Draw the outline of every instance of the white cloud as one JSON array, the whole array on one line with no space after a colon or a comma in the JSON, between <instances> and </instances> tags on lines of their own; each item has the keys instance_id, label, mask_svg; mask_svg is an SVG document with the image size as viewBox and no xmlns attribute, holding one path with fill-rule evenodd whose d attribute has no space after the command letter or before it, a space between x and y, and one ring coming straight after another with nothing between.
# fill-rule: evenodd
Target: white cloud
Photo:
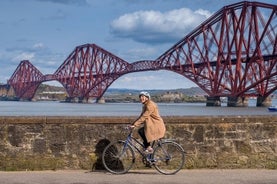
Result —
<instances>
[{"instance_id":1,"label":"white cloud","mask_svg":"<svg viewBox=\"0 0 277 184\"><path fill-rule=\"evenodd\" d=\"M146 81L150 81L156 78L154 75L143 75L139 74L141 75L134 75L122 76L121 80L124 82L133 83L139 82L140 83L145 83Z\"/></svg>"},{"instance_id":2,"label":"white cloud","mask_svg":"<svg viewBox=\"0 0 277 184\"><path fill-rule=\"evenodd\" d=\"M24 60L31 60L36 56L34 55L36 54L32 53L23 52L13 58L11 60L16 62Z\"/></svg>"},{"instance_id":3,"label":"white cloud","mask_svg":"<svg viewBox=\"0 0 277 184\"><path fill-rule=\"evenodd\" d=\"M132 82L133 81L133 77L124 77L124 76L121 78L122 82Z\"/></svg>"},{"instance_id":4,"label":"white cloud","mask_svg":"<svg viewBox=\"0 0 277 184\"><path fill-rule=\"evenodd\" d=\"M174 72L163 70L159 71L150 71L134 73L127 74L121 77L115 81L114 82L111 86L111 88L120 88L139 89L139 90L146 89L168 89L187 88L192 86L196 86L195 84L188 79L181 75Z\"/></svg>"},{"instance_id":5,"label":"white cloud","mask_svg":"<svg viewBox=\"0 0 277 184\"><path fill-rule=\"evenodd\" d=\"M206 10L200 9L199 9L195 11L195 13L199 13L197 14L202 15L206 17L207 18L209 18L212 14L212 13Z\"/></svg>"},{"instance_id":6,"label":"white cloud","mask_svg":"<svg viewBox=\"0 0 277 184\"><path fill-rule=\"evenodd\" d=\"M44 44L42 43L37 43L33 45L33 48L36 49L40 49L44 48Z\"/></svg>"},{"instance_id":7,"label":"white cloud","mask_svg":"<svg viewBox=\"0 0 277 184\"><path fill-rule=\"evenodd\" d=\"M129 38L134 40L138 42L144 42L153 44L158 43L174 42L179 39L180 39L191 31L212 14L209 11L201 9L194 11L187 8L180 8L182 9L177 9L163 13L156 11L139 11L129 14L125 14L121 16L117 19L113 20L110 25L111 29L111 33L118 37Z\"/></svg>"},{"instance_id":8,"label":"white cloud","mask_svg":"<svg viewBox=\"0 0 277 184\"><path fill-rule=\"evenodd\" d=\"M145 47L143 48L136 48L127 50L124 54L123 52L123 57L125 58L129 58L128 62L132 62L141 60L150 59L155 55L159 54L161 53L157 53L157 49L156 49L152 47Z\"/></svg>"},{"instance_id":9,"label":"white cloud","mask_svg":"<svg viewBox=\"0 0 277 184\"><path fill-rule=\"evenodd\" d=\"M52 66L56 67L57 66L57 62L55 61L49 61L47 62L48 66Z\"/></svg>"}]
</instances>

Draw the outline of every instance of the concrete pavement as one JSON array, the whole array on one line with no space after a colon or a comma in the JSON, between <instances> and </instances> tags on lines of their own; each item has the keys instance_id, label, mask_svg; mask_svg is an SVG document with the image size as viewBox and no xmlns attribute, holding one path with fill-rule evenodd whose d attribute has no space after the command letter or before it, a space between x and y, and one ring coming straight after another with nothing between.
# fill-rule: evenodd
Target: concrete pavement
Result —
<instances>
[{"instance_id":1,"label":"concrete pavement","mask_svg":"<svg viewBox=\"0 0 277 184\"><path fill-rule=\"evenodd\" d=\"M118 183L135 184L145 184L149 183L154 184L277 184L277 170L240 169L232 170L210 170L206 169L200 170L183 170L174 175L163 175L152 169L149 170L142 170L130 171L129 173L121 175L115 175L105 172L93 172L82 170L73 170L51 171L32 171L0 172L0 183L3 184L114 184Z\"/></svg>"}]
</instances>

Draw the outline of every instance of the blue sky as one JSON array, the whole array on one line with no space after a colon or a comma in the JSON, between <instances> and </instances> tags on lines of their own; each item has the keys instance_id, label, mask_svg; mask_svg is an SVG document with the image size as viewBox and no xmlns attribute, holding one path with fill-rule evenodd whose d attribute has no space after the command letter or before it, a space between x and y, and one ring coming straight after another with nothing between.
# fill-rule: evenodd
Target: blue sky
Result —
<instances>
[{"instance_id":1,"label":"blue sky","mask_svg":"<svg viewBox=\"0 0 277 184\"><path fill-rule=\"evenodd\" d=\"M140 60L156 59L215 12L227 5L239 2L235 0L124 0L0 0L0 7L0 83L6 83L22 60L28 60L44 74L50 74L54 73L76 46L89 43L93 43L99 46L121 58L131 63ZM110 86L113 88L154 89L166 89L187 88L197 86L184 77L175 73L167 71L153 71L151 72L143 72L128 74L121 77ZM273 4L275 0L265 0L261 2ZM49 82L45 84L60 85L56 82Z\"/></svg>"}]
</instances>

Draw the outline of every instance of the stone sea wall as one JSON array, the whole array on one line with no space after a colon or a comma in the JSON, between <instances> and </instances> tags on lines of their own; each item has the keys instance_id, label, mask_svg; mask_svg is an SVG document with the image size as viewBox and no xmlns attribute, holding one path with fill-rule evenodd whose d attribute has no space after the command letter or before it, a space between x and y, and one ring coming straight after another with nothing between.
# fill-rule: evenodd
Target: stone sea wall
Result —
<instances>
[{"instance_id":1,"label":"stone sea wall","mask_svg":"<svg viewBox=\"0 0 277 184\"><path fill-rule=\"evenodd\" d=\"M135 117L46 117L0 117L0 170L12 171L13 170L46 170L71 169L102 170L101 158L101 154L105 146L111 141L119 139L124 139L127 133L123 129L124 126L135 119ZM166 138L173 138L184 147L186 154L186 160L185 169L204 168L258 168L277 169L277 116L273 115L269 116L222 116L188 117L164 117L167 129ZM141 164L141 158L138 157L134 168L145 168Z\"/></svg>"}]
</instances>

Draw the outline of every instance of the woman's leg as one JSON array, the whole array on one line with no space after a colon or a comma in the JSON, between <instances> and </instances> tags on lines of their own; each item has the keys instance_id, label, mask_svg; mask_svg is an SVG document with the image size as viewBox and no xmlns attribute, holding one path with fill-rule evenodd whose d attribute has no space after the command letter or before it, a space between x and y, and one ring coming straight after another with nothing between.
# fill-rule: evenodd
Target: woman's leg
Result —
<instances>
[{"instance_id":1,"label":"woman's leg","mask_svg":"<svg viewBox=\"0 0 277 184\"><path fill-rule=\"evenodd\" d=\"M138 132L141 137L143 141L144 146L146 149L149 145L150 147L150 144L147 140L145 134L144 127L143 127L139 129Z\"/></svg>"}]
</instances>

